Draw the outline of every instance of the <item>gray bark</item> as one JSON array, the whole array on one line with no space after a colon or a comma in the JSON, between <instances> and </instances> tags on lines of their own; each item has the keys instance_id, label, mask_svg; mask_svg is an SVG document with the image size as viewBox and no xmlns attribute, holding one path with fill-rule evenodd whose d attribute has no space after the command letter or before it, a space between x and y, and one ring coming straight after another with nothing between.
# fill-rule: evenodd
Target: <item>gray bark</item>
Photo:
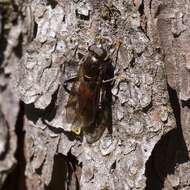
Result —
<instances>
[{"instance_id":1,"label":"gray bark","mask_svg":"<svg viewBox=\"0 0 190 190\"><path fill-rule=\"evenodd\" d=\"M31 1L14 1L14 5L10 4L8 10L12 10L12 19L5 39L5 32L1 34L6 44L0 49L4 52L2 62L1 84L2 88L0 101L2 112L0 119L2 128L0 130L0 184L4 184L4 189L34 190L50 190L54 189L85 190L91 189L95 190L152 189L188 189L190 185L189 176L189 160L188 156L190 151L189 128L189 87L188 83L189 69L188 59L189 25L189 2L180 0L107 0L101 1L81 0L77 1L65 0L42 1L35 0ZM113 63L117 63L114 73L116 80L112 89L112 135L106 128L98 141L90 144L85 140L89 137L84 134L80 136L73 133L72 129L66 119L66 106L69 96L63 87L63 82L78 72L80 59L79 54L87 54L88 46L95 43L103 45L113 57ZM118 52L114 51L121 42ZM0 18L2 28L6 27ZM13 166L17 166L10 175ZM12 179L17 177L17 183ZM19 112L19 100L21 101ZM16 185L11 186L10 182Z\"/></svg>"}]
</instances>

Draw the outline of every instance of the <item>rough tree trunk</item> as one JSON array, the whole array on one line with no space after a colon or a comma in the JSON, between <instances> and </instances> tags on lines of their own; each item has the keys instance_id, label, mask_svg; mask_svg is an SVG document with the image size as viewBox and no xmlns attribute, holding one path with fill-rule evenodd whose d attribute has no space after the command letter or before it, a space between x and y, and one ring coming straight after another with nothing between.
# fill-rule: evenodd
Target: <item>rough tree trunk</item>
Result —
<instances>
[{"instance_id":1,"label":"rough tree trunk","mask_svg":"<svg viewBox=\"0 0 190 190\"><path fill-rule=\"evenodd\" d=\"M1 49L0 92L0 187L5 190L78 190L113 190L144 189L151 190L190 189L190 165L189 161L190 147L190 111L190 86L188 80L190 65L189 60L190 2L186 0L46 0L21 1L17 0L11 2L2 0L0 16L0 39ZM103 134L97 142L90 144L86 142L85 135L79 136L73 133L66 120L66 112L65 108L69 96L63 87L63 82L78 72L79 62L79 54L86 54L88 46L94 43L101 43L111 53L118 48L114 44L121 44L117 52L113 54L113 61L117 62L114 73L116 80L112 89L112 136L106 128Z\"/></svg>"}]
</instances>

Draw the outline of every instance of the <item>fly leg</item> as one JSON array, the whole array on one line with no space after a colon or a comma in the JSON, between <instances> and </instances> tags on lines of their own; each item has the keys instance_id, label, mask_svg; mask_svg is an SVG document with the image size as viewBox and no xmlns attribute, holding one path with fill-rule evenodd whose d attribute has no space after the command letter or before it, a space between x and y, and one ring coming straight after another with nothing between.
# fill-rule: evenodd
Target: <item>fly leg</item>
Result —
<instances>
[{"instance_id":1,"label":"fly leg","mask_svg":"<svg viewBox=\"0 0 190 190\"><path fill-rule=\"evenodd\" d=\"M115 77L105 80L102 81L103 84L108 83L110 83L114 81L115 79L116 81L116 77Z\"/></svg>"}]
</instances>

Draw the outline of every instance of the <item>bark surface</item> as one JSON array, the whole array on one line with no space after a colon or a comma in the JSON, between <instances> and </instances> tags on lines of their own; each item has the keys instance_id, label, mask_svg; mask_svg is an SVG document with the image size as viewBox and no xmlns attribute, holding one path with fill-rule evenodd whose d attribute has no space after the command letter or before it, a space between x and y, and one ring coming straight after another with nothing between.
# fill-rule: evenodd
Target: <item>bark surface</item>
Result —
<instances>
[{"instance_id":1,"label":"bark surface","mask_svg":"<svg viewBox=\"0 0 190 190\"><path fill-rule=\"evenodd\" d=\"M189 127L190 88L188 80L189 72L189 28L190 2L183 0L88 0L44 0L22 1L17 0L13 2L5 1L0 2L0 35L1 45L0 96L0 187L5 190L17 189L22 190L90 190L115 190L144 189L151 190L190 189L190 174L189 156L190 152ZM97 142L90 144L86 141L87 136L75 134L67 121L65 107L70 96L63 87L64 81L74 76L78 73L81 55L86 55L90 44L101 44L112 57L113 62L116 66L114 71L115 81L112 91L112 105L110 121L112 119L112 135L106 128Z\"/></svg>"}]
</instances>

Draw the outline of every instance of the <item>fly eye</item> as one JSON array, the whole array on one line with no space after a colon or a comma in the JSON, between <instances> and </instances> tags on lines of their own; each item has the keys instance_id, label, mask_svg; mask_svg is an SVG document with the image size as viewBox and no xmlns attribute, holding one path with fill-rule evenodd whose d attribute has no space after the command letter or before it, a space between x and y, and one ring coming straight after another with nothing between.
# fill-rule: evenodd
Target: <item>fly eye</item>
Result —
<instances>
[{"instance_id":1,"label":"fly eye","mask_svg":"<svg viewBox=\"0 0 190 190\"><path fill-rule=\"evenodd\" d=\"M94 44L90 46L89 47L88 49L90 53L99 59L103 60L107 57L107 53L105 49L102 48L97 46L97 45Z\"/></svg>"}]
</instances>

